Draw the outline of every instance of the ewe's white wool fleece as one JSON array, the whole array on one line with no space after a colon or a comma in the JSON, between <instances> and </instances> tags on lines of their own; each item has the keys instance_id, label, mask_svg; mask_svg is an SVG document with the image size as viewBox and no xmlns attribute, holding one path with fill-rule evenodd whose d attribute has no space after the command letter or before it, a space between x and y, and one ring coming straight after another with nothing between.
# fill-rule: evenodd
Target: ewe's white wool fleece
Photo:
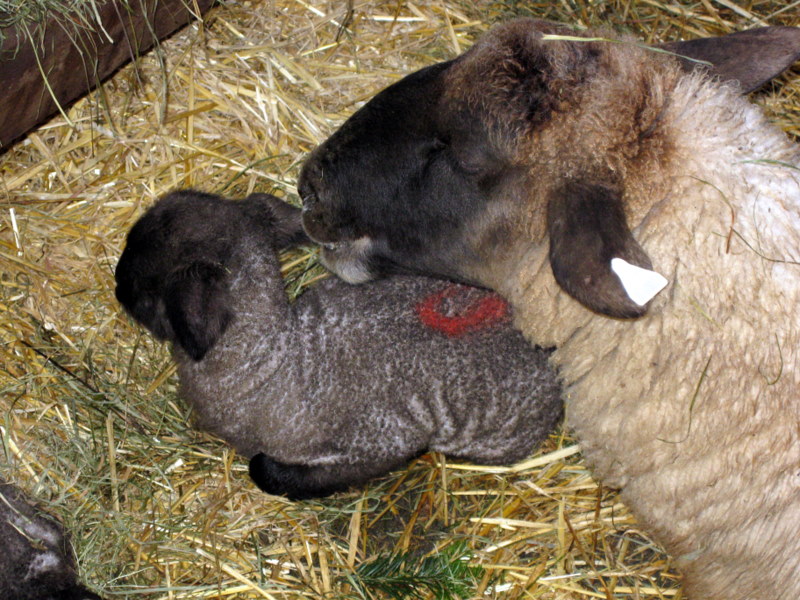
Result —
<instances>
[{"instance_id":1,"label":"ewe's white wool fleece","mask_svg":"<svg viewBox=\"0 0 800 600\"><path fill-rule=\"evenodd\" d=\"M532 250L518 280L505 291L518 311L518 323L535 343L559 346L553 357L567 385L567 422L576 432L598 476L606 483L623 487L623 495L644 525L677 556L695 600L795 600L800 597L800 150L732 87L710 84L699 76L680 77L671 94L662 127L671 134L674 153L644 176L651 183L652 197L632 203L645 208L629 216L634 235L652 259L654 269L669 278L669 286L655 299L647 316L637 321L620 321L594 315L558 289L548 264L546 243Z\"/></svg>"},{"instance_id":2,"label":"ewe's white wool fleece","mask_svg":"<svg viewBox=\"0 0 800 600\"><path fill-rule=\"evenodd\" d=\"M495 27L455 61L388 89L312 154L298 184L311 192L306 221L321 239L346 240L349 232L340 222L354 222L380 239L387 238L388 258L405 266L476 282L500 292L516 309L516 322L532 343L559 348L552 356L565 383L567 416L602 482L621 487L624 499L642 523L682 564L686 595L693 600L797 600L800 596L800 395L798 391L798 311L800 288L800 150L741 96L738 88L683 70L674 58L647 49L631 38L614 43L598 42L614 34L602 31L575 32L553 23L521 18ZM727 46L717 63L731 53L735 67L715 65L720 77L742 76L745 83L769 77L793 58L796 30L755 33L766 44L764 56ZM670 281L639 320L620 321L596 314L637 315L604 261L617 257L652 268ZM380 155L390 167L401 163L388 159L404 145L420 155L421 141L434 136L447 140L442 178L425 161L407 186L403 181L405 165L373 186L356 168ZM373 132L379 124L399 114L415 125L414 134L384 144ZM443 231L428 231L428 245L408 250L405 237L414 224L428 224L437 217ZM417 207L425 200L435 211L414 211L388 228L374 208ZM435 119L422 118L406 96L416 93L436 103ZM346 182L356 182L370 193L349 199ZM454 206L466 209L456 226L447 223ZM478 170L464 168L478 155Z\"/></svg>"}]
</instances>

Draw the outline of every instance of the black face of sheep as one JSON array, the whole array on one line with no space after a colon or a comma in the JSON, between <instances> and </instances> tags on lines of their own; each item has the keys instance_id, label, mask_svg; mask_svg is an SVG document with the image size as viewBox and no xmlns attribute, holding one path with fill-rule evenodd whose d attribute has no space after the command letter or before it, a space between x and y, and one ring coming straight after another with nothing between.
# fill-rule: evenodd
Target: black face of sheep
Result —
<instances>
[{"instance_id":1,"label":"black face of sheep","mask_svg":"<svg viewBox=\"0 0 800 600\"><path fill-rule=\"evenodd\" d=\"M592 310L614 317L641 317L649 299L666 282L651 270L650 260L630 233L622 201L625 190L618 171L594 164L577 139L562 138L558 147L537 146L554 120L563 121L565 107L579 100L603 57L596 42L562 45L535 41L541 34L575 34L561 26L531 20L522 24L530 29L528 42L502 47L502 41L488 37L458 59L424 68L384 90L362 108L308 158L297 186L304 203L304 225L311 238L325 245L323 261L343 278L356 283L399 271L428 273L463 281L493 285L492 274L484 271L489 251L495 264L499 252L509 261L519 260L519 229L525 229L532 240L549 235L551 264L556 280L565 291ZM774 26L712 39L664 44L665 49L683 55L681 65L685 70L706 69L723 80L738 80L744 92L753 89L789 66L798 57L796 28ZM651 136L658 123L658 114L651 116L650 131L644 126L639 137ZM553 175L553 163L564 163L568 175ZM522 203L534 207L526 215L518 212Z\"/></svg>"},{"instance_id":2,"label":"black face of sheep","mask_svg":"<svg viewBox=\"0 0 800 600\"><path fill-rule=\"evenodd\" d=\"M311 238L325 246L324 260L345 280L356 283L394 272L431 272L467 281L461 270L453 269L447 265L470 263L480 259L463 235L472 220L484 213L485 199L510 193L523 174L489 146L477 120L466 118L467 127L454 127L440 122L437 112L443 90L443 76L451 63L441 63L414 73L378 95L357 113L306 163L298 190L305 203L304 225ZM461 147L472 149L460 155L454 149Z\"/></svg>"}]
</instances>

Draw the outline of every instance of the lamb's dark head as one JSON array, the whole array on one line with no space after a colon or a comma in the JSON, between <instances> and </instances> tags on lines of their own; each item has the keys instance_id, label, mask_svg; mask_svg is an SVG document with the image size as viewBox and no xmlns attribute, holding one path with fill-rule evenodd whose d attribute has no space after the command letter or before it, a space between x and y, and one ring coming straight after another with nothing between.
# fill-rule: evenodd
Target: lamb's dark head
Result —
<instances>
[{"instance_id":1,"label":"lamb's dark head","mask_svg":"<svg viewBox=\"0 0 800 600\"><path fill-rule=\"evenodd\" d=\"M650 260L631 234L626 220L633 209L622 202L629 184L622 160L655 161L669 149L669 140L657 130L667 100L662 81L698 65L630 44L554 39L560 36L587 36L550 23L523 19L495 28L459 59L424 68L387 88L364 106L310 156L301 173L298 189L304 202L304 227L312 239L324 244L323 261L343 278L357 283L395 271L421 272L490 286L497 261L519 261L531 244L549 243L554 276L563 289L591 309L615 317L636 317L647 309L623 283L627 266L651 269ZM800 53L800 31L790 28L773 28L721 38L705 44L671 44L668 50L715 63L709 70L723 79L739 79L745 88L764 82L789 65ZM611 268L614 257L625 261L620 270ZM614 131L604 131L605 122L619 125ZM654 71L668 74L655 84Z\"/></svg>"},{"instance_id":2,"label":"lamb's dark head","mask_svg":"<svg viewBox=\"0 0 800 600\"><path fill-rule=\"evenodd\" d=\"M130 231L116 270L116 297L130 315L159 338L179 344L193 359L200 360L213 345L231 321L229 285L229 277L253 251L274 255L275 250L307 241L300 223L300 210L266 194L254 194L239 202L192 190L179 190L166 195L144 214Z\"/></svg>"}]
</instances>

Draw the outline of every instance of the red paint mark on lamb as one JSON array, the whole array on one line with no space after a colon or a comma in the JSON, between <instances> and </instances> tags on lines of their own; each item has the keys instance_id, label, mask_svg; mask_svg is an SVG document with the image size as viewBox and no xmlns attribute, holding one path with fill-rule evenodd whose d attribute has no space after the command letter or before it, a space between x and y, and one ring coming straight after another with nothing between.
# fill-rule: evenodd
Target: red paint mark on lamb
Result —
<instances>
[{"instance_id":1,"label":"red paint mark on lamb","mask_svg":"<svg viewBox=\"0 0 800 600\"><path fill-rule=\"evenodd\" d=\"M456 299L460 296L474 295L474 289L459 285L452 285L428 296L414 307L420 321L426 326L440 332L449 337L460 337L468 333L491 327L507 319L509 315L509 304L498 295L486 293L451 312L445 312L443 304L448 300Z\"/></svg>"}]
</instances>

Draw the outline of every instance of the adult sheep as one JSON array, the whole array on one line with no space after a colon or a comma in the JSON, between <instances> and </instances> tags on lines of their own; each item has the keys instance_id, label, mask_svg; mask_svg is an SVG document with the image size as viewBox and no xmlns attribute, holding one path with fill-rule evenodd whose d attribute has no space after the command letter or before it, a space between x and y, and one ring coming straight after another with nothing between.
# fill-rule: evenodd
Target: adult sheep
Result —
<instances>
[{"instance_id":1,"label":"adult sheep","mask_svg":"<svg viewBox=\"0 0 800 600\"><path fill-rule=\"evenodd\" d=\"M388 472L429 449L459 459L488 464L508 464L523 459L556 426L563 412L556 372L548 366L549 351L531 347L506 317L507 304L484 290L451 286L427 277L399 277L376 284L365 291L333 277L317 284L289 305L280 271L278 249L306 241L300 222L300 210L266 194L254 194L239 202L191 190L180 190L162 197L132 228L116 270L116 296L133 317L160 338L172 341L182 395L191 406L199 426L224 438L250 461L250 475L263 490L295 499L323 496Z\"/></svg>"},{"instance_id":2,"label":"adult sheep","mask_svg":"<svg viewBox=\"0 0 800 600\"><path fill-rule=\"evenodd\" d=\"M326 246L324 259L340 276L359 282L398 270L431 273L492 287L512 302L518 324L533 343L559 348L552 357L566 385L567 424L574 429L596 474L607 484L621 488L623 498L644 526L676 557L692 600L796 600L800 595L800 369L798 364L800 283L800 149L740 95L784 69L800 56L800 29L769 28L704 42L671 45L672 50L714 63L701 69L631 41L607 42L608 32L576 33L562 26L522 19L494 28L460 58L415 72L373 98L310 156L299 181L307 233ZM667 277L669 286L649 304L611 269L615 257L647 276L652 268Z\"/></svg>"}]
</instances>

